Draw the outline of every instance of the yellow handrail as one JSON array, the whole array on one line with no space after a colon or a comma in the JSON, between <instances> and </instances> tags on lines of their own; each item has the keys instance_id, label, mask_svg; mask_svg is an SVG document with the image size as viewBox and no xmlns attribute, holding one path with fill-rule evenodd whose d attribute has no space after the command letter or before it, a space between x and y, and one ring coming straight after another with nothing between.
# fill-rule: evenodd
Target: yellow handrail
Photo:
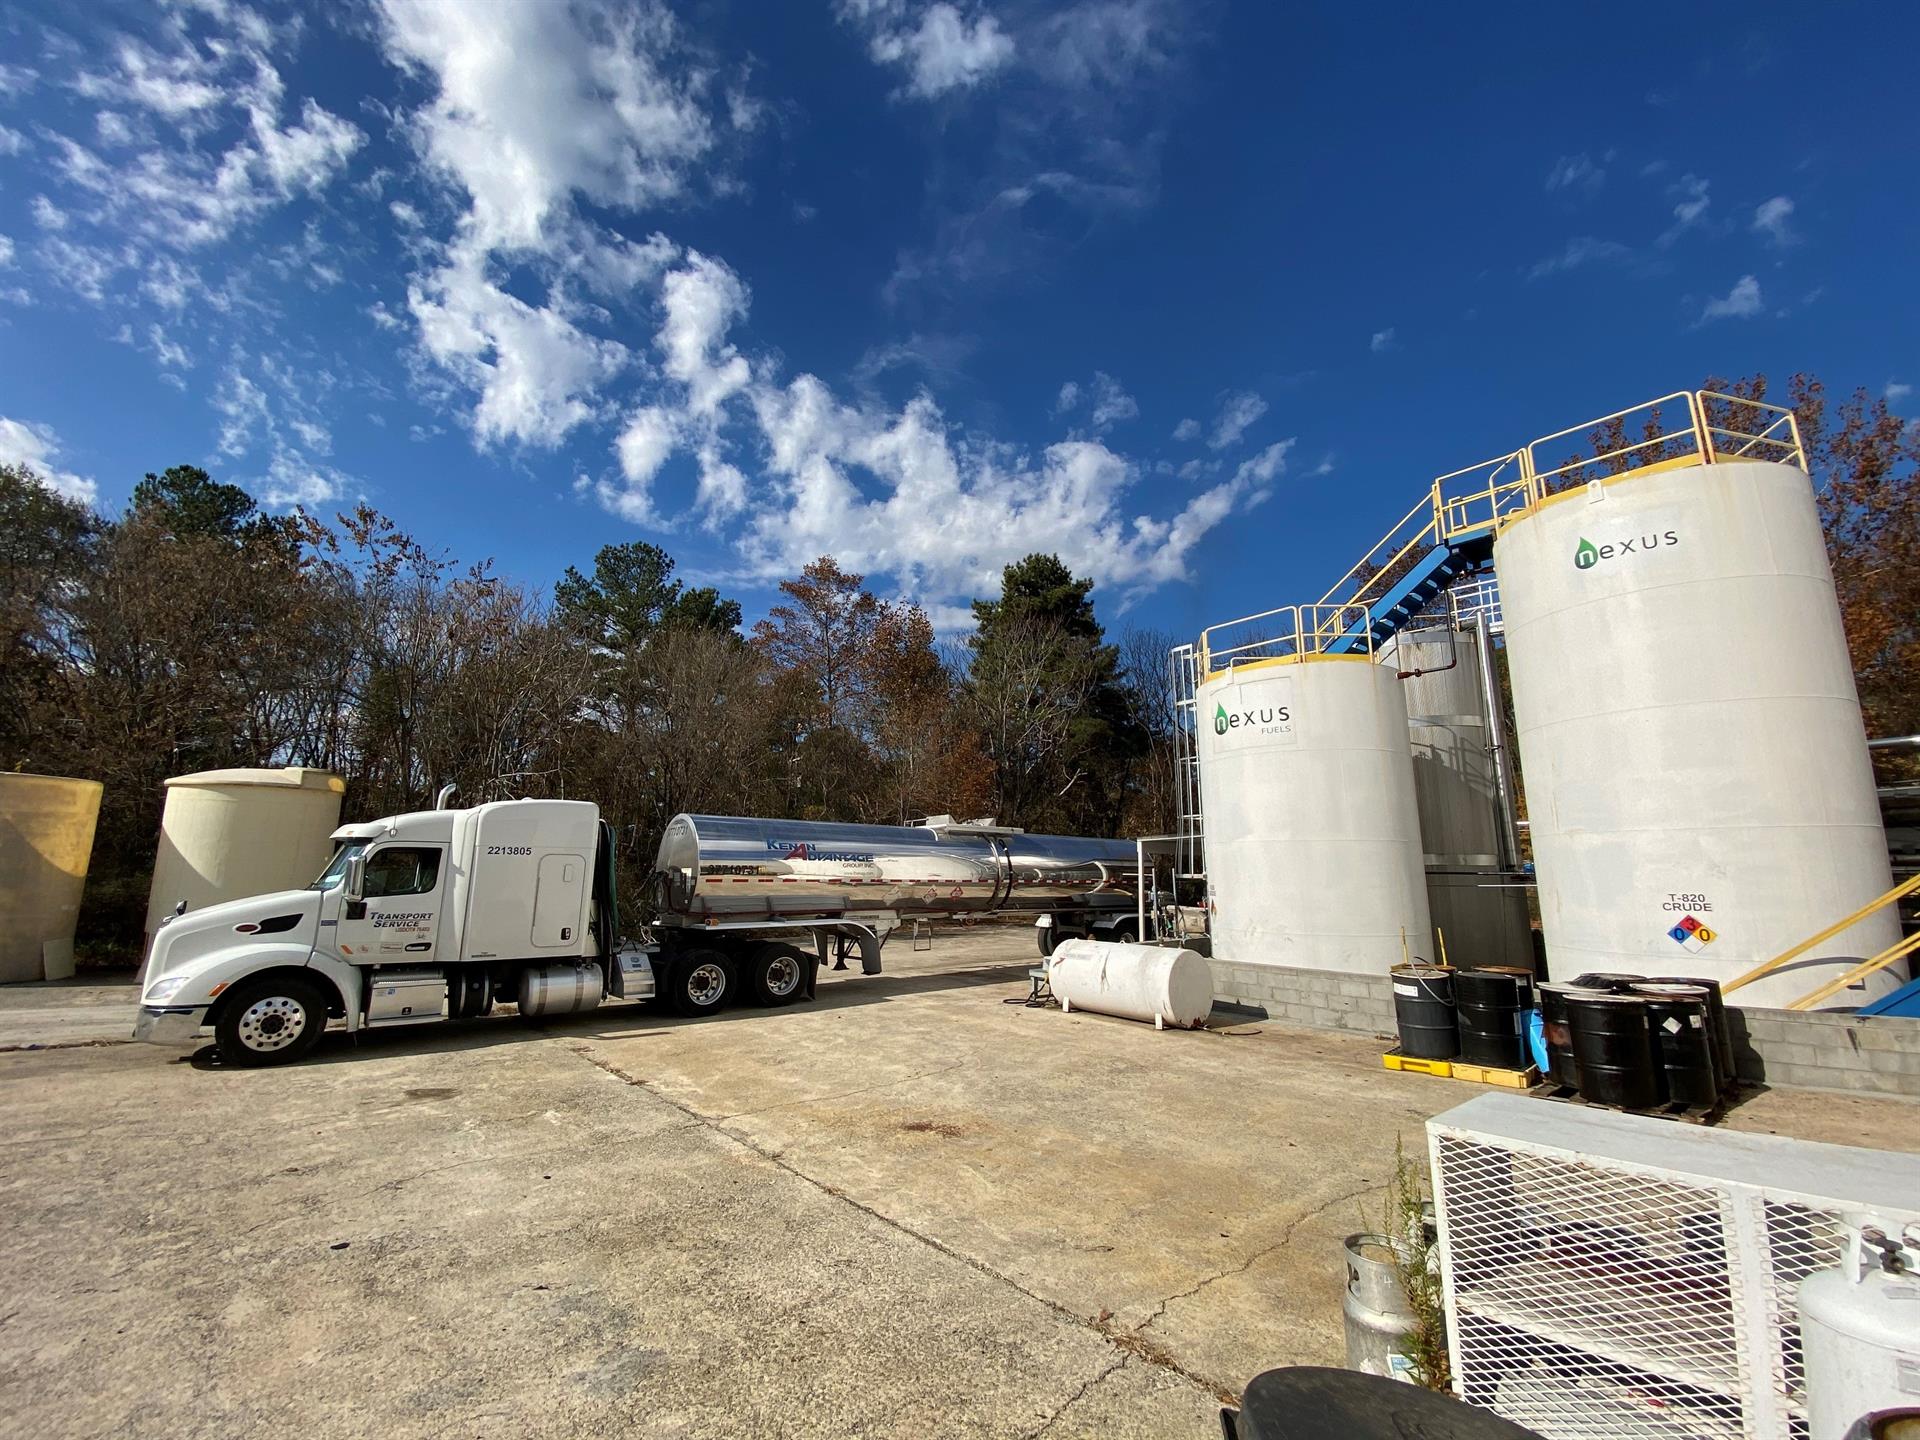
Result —
<instances>
[{"instance_id":1,"label":"yellow handrail","mask_svg":"<svg viewBox=\"0 0 1920 1440\"><path fill-rule=\"evenodd\" d=\"M1883 969L1920 948L1920 932L1916 932L1876 955L1789 1004L1786 1008L1798 1011L1810 1009L1833 994L1862 978Z\"/></svg>"},{"instance_id":2,"label":"yellow handrail","mask_svg":"<svg viewBox=\"0 0 1920 1440\"><path fill-rule=\"evenodd\" d=\"M1920 889L1920 873L1824 930L1801 942L1782 954L1753 968L1722 987L1722 994L1728 994L1776 970L1844 931L1880 909Z\"/></svg>"}]
</instances>

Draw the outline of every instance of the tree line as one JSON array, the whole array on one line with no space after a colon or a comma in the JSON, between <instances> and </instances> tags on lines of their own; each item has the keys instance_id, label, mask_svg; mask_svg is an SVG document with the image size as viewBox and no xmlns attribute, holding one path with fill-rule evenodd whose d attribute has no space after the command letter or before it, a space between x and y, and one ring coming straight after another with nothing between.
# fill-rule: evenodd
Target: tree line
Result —
<instances>
[{"instance_id":1,"label":"tree line","mask_svg":"<svg viewBox=\"0 0 1920 1440\"><path fill-rule=\"evenodd\" d=\"M464 803L519 796L593 798L617 830L627 922L642 918L643 883L662 827L678 811L894 823L940 812L1067 834L1161 834L1174 826L1174 760L1164 631L1104 632L1089 600L1092 583L1043 553L1006 567L998 596L975 601L973 634L944 644L917 606L881 597L827 556L780 585L781 600L747 630L739 602L676 578L672 557L646 541L607 546L545 594L428 548L365 505L332 520L264 514L244 490L185 465L146 477L114 518L60 497L26 468L0 466L0 762L10 769L101 779L106 787L79 939L99 954L138 948L166 777L225 766L315 765L347 779L346 816L361 818L428 807L441 784L458 784ZM1816 378L1796 374L1784 388L1805 439L1869 733L1920 734L1920 429L1863 391L1835 402ZM1588 457L1616 455L1628 439L1618 424L1589 435ZM1767 400L1764 375L1705 387ZM1920 778L1911 757L1879 754L1883 777ZM1647 460L1597 462L1600 473Z\"/></svg>"},{"instance_id":2,"label":"tree line","mask_svg":"<svg viewBox=\"0 0 1920 1440\"><path fill-rule=\"evenodd\" d=\"M627 923L644 918L644 883L661 829L680 810L893 824L938 812L1066 833L1115 834L1168 829L1173 784L1164 633L1130 631L1112 643L1093 613L1090 582L1042 553L1006 567L999 596L975 603L976 629L964 642L942 643L918 606L881 597L827 556L780 585L780 602L746 630L739 602L676 578L673 558L646 541L607 546L545 594L432 550L365 505L333 520L264 514L245 491L185 464L144 478L122 514L110 518L60 496L24 468L0 466L0 576L5 605L0 687L0 757L9 769L95 778L106 784L79 939L94 955L130 954L139 946L166 777L228 766L306 765L345 777L347 818L427 809L442 784L457 784L461 803L516 797L592 798L616 829Z\"/></svg>"}]
</instances>

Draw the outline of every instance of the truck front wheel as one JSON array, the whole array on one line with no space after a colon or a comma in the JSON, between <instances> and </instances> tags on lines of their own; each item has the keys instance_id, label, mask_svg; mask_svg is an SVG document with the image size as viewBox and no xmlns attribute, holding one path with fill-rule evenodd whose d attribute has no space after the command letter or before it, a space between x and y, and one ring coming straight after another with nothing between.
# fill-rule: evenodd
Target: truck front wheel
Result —
<instances>
[{"instance_id":1,"label":"truck front wheel","mask_svg":"<svg viewBox=\"0 0 1920 1440\"><path fill-rule=\"evenodd\" d=\"M318 987L301 978L268 975L242 982L229 994L215 1027L217 1051L226 1063L247 1068L288 1063L303 1056L316 1045L327 1024L327 1005Z\"/></svg>"},{"instance_id":2,"label":"truck front wheel","mask_svg":"<svg viewBox=\"0 0 1920 1440\"><path fill-rule=\"evenodd\" d=\"M734 977L732 968L726 958L715 950L693 950L677 958L672 964L666 997L671 1008L682 1016L700 1016L718 1011L732 996Z\"/></svg>"}]
</instances>

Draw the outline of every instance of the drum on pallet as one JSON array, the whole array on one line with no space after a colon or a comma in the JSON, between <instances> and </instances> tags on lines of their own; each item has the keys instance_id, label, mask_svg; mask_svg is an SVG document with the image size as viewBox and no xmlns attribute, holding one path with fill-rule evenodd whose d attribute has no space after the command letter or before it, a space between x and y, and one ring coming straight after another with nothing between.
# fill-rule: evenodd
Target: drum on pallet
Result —
<instances>
[{"instance_id":1,"label":"drum on pallet","mask_svg":"<svg viewBox=\"0 0 1920 1440\"><path fill-rule=\"evenodd\" d=\"M1570 983L1580 988L1610 993L1630 993L1633 987L1648 980L1646 975L1606 972L1589 972L1578 976Z\"/></svg>"},{"instance_id":2,"label":"drum on pallet","mask_svg":"<svg viewBox=\"0 0 1920 1440\"><path fill-rule=\"evenodd\" d=\"M1511 1070L1525 1069L1523 1020L1522 973L1507 969L1484 968L1458 971L1454 983L1461 1059L1469 1063ZM1527 997L1531 995L1530 976L1525 981Z\"/></svg>"},{"instance_id":3,"label":"drum on pallet","mask_svg":"<svg viewBox=\"0 0 1920 1440\"><path fill-rule=\"evenodd\" d=\"M1668 1099L1689 1105L1712 1106L1719 1095L1717 1048L1710 1024L1709 994L1703 986L1674 983L1650 982L1636 986L1634 993L1645 1000L1656 1064L1660 1066Z\"/></svg>"},{"instance_id":4,"label":"drum on pallet","mask_svg":"<svg viewBox=\"0 0 1920 1440\"><path fill-rule=\"evenodd\" d=\"M1405 964L1393 967L1391 975L1401 1055L1426 1059L1450 1060L1460 1054L1454 995L1454 971L1438 966Z\"/></svg>"},{"instance_id":5,"label":"drum on pallet","mask_svg":"<svg viewBox=\"0 0 1920 1440\"><path fill-rule=\"evenodd\" d=\"M1709 1025L1714 1038L1720 1089L1724 1092L1737 1082L1738 1074L1730 1027L1720 981L1692 976L1661 977L1662 982L1698 986L1708 991Z\"/></svg>"},{"instance_id":6,"label":"drum on pallet","mask_svg":"<svg viewBox=\"0 0 1920 1440\"><path fill-rule=\"evenodd\" d=\"M1656 1067L1646 1002L1640 996L1595 992L1567 996L1568 1023L1579 1073L1581 1096L1592 1103L1626 1109L1646 1109L1661 1102L1660 1072Z\"/></svg>"},{"instance_id":7,"label":"drum on pallet","mask_svg":"<svg viewBox=\"0 0 1920 1440\"><path fill-rule=\"evenodd\" d=\"M1543 1030L1548 1050L1550 1078L1558 1084L1578 1089L1580 1082L1580 1072L1574 1053L1567 1006L1571 995L1586 993L1597 993L1570 983L1542 983L1537 990Z\"/></svg>"}]
</instances>

